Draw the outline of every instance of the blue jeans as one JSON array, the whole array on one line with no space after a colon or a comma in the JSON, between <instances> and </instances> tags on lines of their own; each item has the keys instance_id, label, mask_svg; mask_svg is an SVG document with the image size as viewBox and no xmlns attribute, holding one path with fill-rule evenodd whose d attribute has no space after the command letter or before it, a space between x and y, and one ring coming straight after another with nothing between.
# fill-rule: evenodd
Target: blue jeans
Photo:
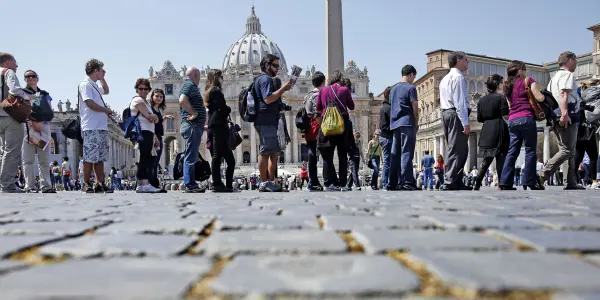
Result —
<instances>
[{"instance_id":1,"label":"blue jeans","mask_svg":"<svg viewBox=\"0 0 600 300\"><path fill-rule=\"evenodd\" d=\"M313 187L320 186L317 170L318 157L317 156L317 148L316 150L317 142L315 141L307 141L308 151L309 149L308 156L308 164L309 182L308 186Z\"/></svg>"},{"instance_id":2,"label":"blue jeans","mask_svg":"<svg viewBox=\"0 0 600 300\"><path fill-rule=\"evenodd\" d=\"M432 190L433 188L434 181L433 174L433 168L431 167L429 168L425 168L424 171L424 180L423 184L425 188L427 188L427 184L429 181L429 186Z\"/></svg>"},{"instance_id":3,"label":"blue jeans","mask_svg":"<svg viewBox=\"0 0 600 300\"><path fill-rule=\"evenodd\" d=\"M378 181L380 169L380 156L374 156L371 158L371 162L374 168L373 167L373 172L371 180L371 187L376 186L378 186Z\"/></svg>"},{"instance_id":4,"label":"blue jeans","mask_svg":"<svg viewBox=\"0 0 600 300\"><path fill-rule=\"evenodd\" d=\"M415 186L415 179L413 173L413 159L416 142L416 132L414 127L399 127L393 130L394 135L391 150L391 160L390 177L388 185L388 189L396 189L397 185L408 185Z\"/></svg>"},{"instance_id":5,"label":"blue jeans","mask_svg":"<svg viewBox=\"0 0 600 300\"><path fill-rule=\"evenodd\" d=\"M508 124L510 137L510 143L508 152L502 172L502 176L499 185L513 187L515 174L515 164L520 152L523 142L525 146L525 166L521 174L521 185L535 185L537 181L536 175L537 149L537 128L536 123L533 117L523 117L512 120L508 120Z\"/></svg>"},{"instance_id":6,"label":"blue jeans","mask_svg":"<svg viewBox=\"0 0 600 300\"><path fill-rule=\"evenodd\" d=\"M187 189L192 189L198 187L195 178L195 164L199 158L198 154L202 136L204 129L203 125L196 124L186 121L182 121L181 126L181 133L184 140L184 158L183 169L184 183Z\"/></svg>"},{"instance_id":7,"label":"blue jeans","mask_svg":"<svg viewBox=\"0 0 600 300\"><path fill-rule=\"evenodd\" d=\"M391 150L393 139L391 138L385 138L380 136L379 138L379 142L382 148L382 157L383 161L382 172L382 184L383 188L388 186L390 172L389 174L391 158Z\"/></svg>"}]
</instances>

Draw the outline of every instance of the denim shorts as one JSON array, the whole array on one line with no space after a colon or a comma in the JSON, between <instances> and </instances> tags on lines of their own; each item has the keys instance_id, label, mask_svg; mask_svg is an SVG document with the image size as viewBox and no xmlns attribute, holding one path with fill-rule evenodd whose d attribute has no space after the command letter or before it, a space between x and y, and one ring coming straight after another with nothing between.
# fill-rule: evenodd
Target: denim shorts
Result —
<instances>
[{"instance_id":1,"label":"denim shorts","mask_svg":"<svg viewBox=\"0 0 600 300\"><path fill-rule=\"evenodd\" d=\"M259 137L259 153L261 156L272 155L281 152L281 146L280 146L277 132L278 126L260 125L256 125L255 128L257 130Z\"/></svg>"}]
</instances>

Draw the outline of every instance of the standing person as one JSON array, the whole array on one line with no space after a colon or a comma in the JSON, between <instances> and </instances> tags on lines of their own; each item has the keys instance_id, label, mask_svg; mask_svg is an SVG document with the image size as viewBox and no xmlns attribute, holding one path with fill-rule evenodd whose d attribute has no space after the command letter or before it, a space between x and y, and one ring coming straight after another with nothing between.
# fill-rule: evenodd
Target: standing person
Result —
<instances>
[{"instance_id":1,"label":"standing person","mask_svg":"<svg viewBox=\"0 0 600 300\"><path fill-rule=\"evenodd\" d=\"M502 178L502 171L507 153L510 140L509 134L509 130L504 118L508 116L509 112L508 103L504 94L504 90L503 77L495 73L487 79L486 83L488 94L480 99L477 105L477 118L478 122L483 123L482 129L480 134L478 156L483 159L473 189L479 190L483 179L494 159L496 160L496 169L498 173L498 177Z\"/></svg>"},{"instance_id":2,"label":"standing person","mask_svg":"<svg viewBox=\"0 0 600 300\"><path fill-rule=\"evenodd\" d=\"M278 127L282 103L281 96L293 86L291 81L286 82L281 88L275 90L273 78L276 76L280 69L279 58L271 54L267 54L262 59L260 65L262 73L255 79L254 90L258 102L260 106L258 117L254 123L254 125L259 136L259 154L258 165L261 182L259 188L259 192L281 192L283 188L275 183L275 179L277 172L278 157L281 151L281 146L278 139Z\"/></svg>"},{"instance_id":3,"label":"standing person","mask_svg":"<svg viewBox=\"0 0 600 300\"><path fill-rule=\"evenodd\" d=\"M444 183L444 175L445 165L443 157L440 153L436 157L435 170L438 180L436 184L436 189L440 189L441 185L442 187Z\"/></svg>"},{"instance_id":4,"label":"standing person","mask_svg":"<svg viewBox=\"0 0 600 300\"><path fill-rule=\"evenodd\" d=\"M380 164L381 158L382 148L379 142L379 137L380 131L376 130L373 135L373 139L369 141L367 148L367 152L368 156L367 158L371 163L373 167L373 172L370 185L373 190L378 190L378 183Z\"/></svg>"},{"instance_id":5,"label":"standing person","mask_svg":"<svg viewBox=\"0 0 600 300\"><path fill-rule=\"evenodd\" d=\"M162 194L168 192L163 188L161 186L158 176L160 172L160 161L164 146L163 135L164 137L164 126L163 121L166 119L172 119L174 117L162 115L166 107L164 91L161 89L154 89L150 95L150 104L152 108L152 112L158 117L158 122L155 123L154 131L155 137L158 143L158 147L156 147L157 152L152 167L152 177L150 180L150 184L156 188L160 189ZM117 173L115 176L117 186L120 186L120 181L119 172L117 169Z\"/></svg>"},{"instance_id":6,"label":"standing person","mask_svg":"<svg viewBox=\"0 0 600 300\"><path fill-rule=\"evenodd\" d=\"M583 103L581 106L580 115L580 126L578 130L578 134L576 146L575 164L578 164L584 161L584 154L587 153L589 162L587 165L589 177L594 183L598 179L596 173L598 158L598 145L596 132L599 126L599 121L592 118L597 117L594 113L597 113L600 108L595 106L599 104L600 98L600 80L596 79L589 83L589 85L582 85L581 91Z\"/></svg>"},{"instance_id":7,"label":"standing person","mask_svg":"<svg viewBox=\"0 0 600 300\"><path fill-rule=\"evenodd\" d=\"M213 191L217 193L229 193L233 192L233 178L235 166L235 159L232 151L229 145L229 124L231 108L227 104L224 95L221 90L223 77L221 70L213 69L208 72L205 88L204 104L208 111L208 126L212 133L212 158L211 169L212 175ZM225 184L223 184L221 177L221 163L224 158L227 165L225 173Z\"/></svg>"},{"instance_id":8,"label":"standing person","mask_svg":"<svg viewBox=\"0 0 600 300\"><path fill-rule=\"evenodd\" d=\"M200 82L200 71L195 67L189 67L186 72L186 79L181 88L179 102L181 109L181 134L184 140L184 160L183 173L185 189L183 191L186 193L204 193L207 188L199 186L195 179L195 164L199 159L199 150L202 136L206 120L206 113L203 99L198 86Z\"/></svg>"},{"instance_id":9,"label":"standing person","mask_svg":"<svg viewBox=\"0 0 600 300\"><path fill-rule=\"evenodd\" d=\"M0 188L3 193L21 193L25 192L16 186L14 178L18 168L22 161L22 142L24 138L24 134L23 125L16 121L3 110L5 109L0 109L0 150L1 157L0 162ZM2 77L0 89L1 100L8 98L9 95L20 97L26 100L31 100L30 96L24 92L20 85L16 72L18 65L13 55L5 52L0 52L0 77Z\"/></svg>"},{"instance_id":10,"label":"standing person","mask_svg":"<svg viewBox=\"0 0 600 300\"><path fill-rule=\"evenodd\" d=\"M65 156L61 165L61 172L63 176L62 180L66 191L73 190L73 186L71 182L71 177L72 171L71 166L69 162L69 157Z\"/></svg>"},{"instance_id":11,"label":"standing person","mask_svg":"<svg viewBox=\"0 0 600 300\"><path fill-rule=\"evenodd\" d=\"M136 175L138 180L138 184L136 188L136 193L158 193L162 190L151 185L150 181L153 177L153 166L156 159L153 155L157 141L154 136L155 124L159 121L158 116L154 114L151 106L146 99L151 90L151 86L149 80L144 78L140 78L136 80L134 87L137 94L132 100L129 106L132 116L138 116L138 120L140 125L142 137L141 141L138 141L139 159ZM117 173L115 168L114 173Z\"/></svg>"},{"instance_id":12,"label":"standing person","mask_svg":"<svg viewBox=\"0 0 600 300\"><path fill-rule=\"evenodd\" d=\"M79 92L78 101L80 101L79 110L79 114L81 118L81 126L83 141L83 177L84 191L87 193L111 193L114 191L105 185L105 180L104 162L108 161L109 151L108 117L113 113L104 103L102 96L109 94L109 88L104 78L106 73L103 63L96 59L92 59L86 63L85 71L87 76L80 84L78 88ZM94 171L96 182L95 188L90 179L92 171Z\"/></svg>"},{"instance_id":13,"label":"standing person","mask_svg":"<svg viewBox=\"0 0 600 300\"><path fill-rule=\"evenodd\" d=\"M522 170L521 182L523 189L540 190L544 190L543 181L538 181L536 175L537 147L537 129L536 122L534 118L534 112L529 99L528 89L531 91L536 101L540 102L544 101L544 97L534 79L526 76L526 67L523 62L514 60L508 65L507 72L508 77L504 81L504 94L509 102L510 110L509 108L508 126L510 138L509 148L501 174L502 174L498 188L501 190L515 190L514 185L515 164L521 150L521 145L525 144L525 160ZM529 80L529 86L526 85Z\"/></svg>"},{"instance_id":14,"label":"standing person","mask_svg":"<svg viewBox=\"0 0 600 300\"><path fill-rule=\"evenodd\" d=\"M319 93L316 103L317 118L320 124L324 116L329 102L334 103L344 119L344 131L342 134L333 136L324 136L321 130L319 131L318 144L323 160L323 173L324 183L328 191L333 191L348 190L347 185L348 160L347 153L352 135L352 123L349 117L349 110L354 110L355 104L351 95L351 89L340 84L344 75L339 70L335 70L329 79L329 85L322 88ZM339 178L333 162L335 149L337 151L339 162Z\"/></svg>"},{"instance_id":15,"label":"standing person","mask_svg":"<svg viewBox=\"0 0 600 300\"><path fill-rule=\"evenodd\" d=\"M384 99L380 110L379 131L380 129L379 144L381 145L382 159L382 185L384 189L387 189L390 175L389 172L390 168L391 156L391 150L393 138L393 134L390 128L390 117L391 109L389 97L390 97L391 87L388 86L383 92Z\"/></svg>"},{"instance_id":16,"label":"standing person","mask_svg":"<svg viewBox=\"0 0 600 300\"><path fill-rule=\"evenodd\" d=\"M52 187L55 192L56 189L56 185L61 184L62 184L62 177L61 168L58 163L57 161L53 161L52 164L51 171L54 177L54 186Z\"/></svg>"},{"instance_id":17,"label":"standing person","mask_svg":"<svg viewBox=\"0 0 600 300\"><path fill-rule=\"evenodd\" d=\"M56 193L55 187L54 183L61 181L60 176L60 169L55 171L52 164L52 175L48 172L44 172L45 168L50 164L50 146L43 149L36 145L29 139L30 135L35 133L42 135L51 136L51 131L49 122L40 122L32 120L28 120L25 126L25 137L22 143L22 158L24 173L26 181L26 192L37 192L35 185L34 163L36 154L38 159L38 168L40 175L40 180L39 185L42 193ZM28 94L33 98L40 97L39 101L46 101L51 105L52 98L46 91L42 90L38 87L39 78L37 73L31 69L24 72L24 78L27 85L23 91ZM57 181L56 176L58 174L59 178Z\"/></svg>"},{"instance_id":18,"label":"standing person","mask_svg":"<svg viewBox=\"0 0 600 300\"><path fill-rule=\"evenodd\" d=\"M309 174L306 164L307 166L306 162L303 162L300 168L300 182L299 186L300 190L302 190L305 180L308 184L309 180Z\"/></svg>"},{"instance_id":19,"label":"standing person","mask_svg":"<svg viewBox=\"0 0 600 300\"><path fill-rule=\"evenodd\" d=\"M575 163L575 150L577 139L577 135L579 118L580 98L577 93L577 87L574 72L577 66L577 61L576 56L573 52L567 51L560 54L558 62L560 68L548 84L548 89L558 101L560 110L560 118L559 125L554 129L558 142L559 150L548 162L538 174L540 185L559 168L563 162L568 161L567 183L564 190L578 190L586 188L577 184L577 166Z\"/></svg>"},{"instance_id":20,"label":"standing person","mask_svg":"<svg viewBox=\"0 0 600 300\"><path fill-rule=\"evenodd\" d=\"M308 168L309 182L307 186L307 189L312 192L317 191L323 191L323 188L319 182L317 167L318 158L317 147L317 137L313 128L317 129L318 132L319 124L316 112L316 100L319 94L320 89L325 85L326 77L321 71L316 71L312 78L313 89L304 97L304 104L309 120L309 128L306 129L305 138L308 148Z\"/></svg>"},{"instance_id":21,"label":"standing person","mask_svg":"<svg viewBox=\"0 0 600 300\"><path fill-rule=\"evenodd\" d=\"M416 78L417 72L415 68L411 65L407 65L402 68L402 78L399 83L394 86L390 93L390 101L391 111L390 128L393 133L393 138L391 152L391 162L390 177L388 185L388 190L404 190L411 191L416 190L416 182L413 169L413 159L416 142L416 136L418 129L418 100L416 88L412 84Z\"/></svg>"},{"instance_id":22,"label":"standing person","mask_svg":"<svg viewBox=\"0 0 600 300\"><path fill-rule=\"evenodd\" d=\"M463 73L467 71L469 62L465 52L460 51L450 53L448 59L451 70L442 80L439 85L440 97L440 106L442 113L442 120L447 148L447 153L444 185L443 190L471 190L471 188L465 185L463 181L464 169L468 154L468 139L470 131L469 115L470 113L470 105L467 86Z\"/></svg>"},{"instance_id":23,"label":"standing person","mask_svg":"<svg viewBox=\"0 0 600 300\"><path fill-rule=\"evenodd\" d=\"M429 150L425 150L425 154L421 162L421 165L423 169L424 177L423 185L425 190L427 190L429 184L430 191L431 189L433 192L433 184L434 180L433 176L434 171L433 171L435 163L435 160L432 155L431 155Z\"/></svg>"},{"instance_id":24,"label":"standing person","mask_svg":"<svg viewBox=\"0 0 600 300\"><path fill-rule=\"evenodd\" d=\"M350 171L347 182L347 189L352 191L352 185L354 184L357 190L361 190L361 184L359 178L359 170L361 157L364 163L364 160L362 150L362 146L361 135L357 130L354 134L353 139L348 144L348 163Z\"/></svg>"}]
</instances>

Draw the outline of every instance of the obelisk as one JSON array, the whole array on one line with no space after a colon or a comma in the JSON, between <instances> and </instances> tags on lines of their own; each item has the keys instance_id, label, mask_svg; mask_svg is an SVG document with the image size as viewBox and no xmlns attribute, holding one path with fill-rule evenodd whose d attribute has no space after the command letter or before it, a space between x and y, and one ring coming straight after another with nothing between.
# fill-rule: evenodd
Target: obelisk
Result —
<instances>
[{"instance_id":1,"label":"obelisk","mask_svg":"<svg viewBox=\"0 0 600 300\"><path fill-rule=\"evenodd\" d=\"M326 73L328 77L331 76L332 72L336 70L343 71L344 63L343 32L342 9L342 0L325 0L326 4L326 69Z\"/></svg>"}]
</instances>

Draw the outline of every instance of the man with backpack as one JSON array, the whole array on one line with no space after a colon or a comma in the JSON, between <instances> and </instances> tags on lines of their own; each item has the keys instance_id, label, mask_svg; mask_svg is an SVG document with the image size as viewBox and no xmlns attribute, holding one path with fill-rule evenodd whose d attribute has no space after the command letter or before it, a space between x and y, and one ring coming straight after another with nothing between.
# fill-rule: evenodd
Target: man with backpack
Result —
<instances>
[{"instance_id":1,"label":"man with backpack","mask_svg":"<svg viewBox=\"0 0 600 300\"><path fill-rule=\"evenodd\" d=\"M316 71L312 78L313 89L304 97L304 106L308 119L308 124L305 124L305 132L304 136L306 141L309 152L308 153L308 169L309 181L307 187L308 191L314 192L315 191L323 191L323 187L320 185L318 177L317 168L318 155L317 152L317 139L319 124L315 116L316 112L316 99L321 88L325 85L326 77L321 71Z\"/></svg>"},{"instance_id":2,"label":"man with backpack","mask_svg":"<svg viewBox=\"0 0 600 300\"><path fill-rule=\"evenodd\" d=\"M16 186L14 177L18 170L19 165L21 164L22 146L24 135L23 125L10 116L4 109L0 109L0 146L1 160L0 187L2 192L7 193L21 193L24 191ZM1 76L0 87L1 96L0 101L6 99L11 95L16 97L20 97L26 100L30 100L30 96L25 93L21 87L16 72L18 65L13 55L9 53L0 52L0 72Z\"/></svg>"},{"instance_id":3,"label":"man with backpack","mask_svg":"<svg viewBox=\"0 0 600 300\"><path fill-rule=\"evenodd\" d=\"M258 166L260 174L261 183L259 187L259 192L281 192L282 188L275 183L275 176L277 169L277 162L281 149L278 138L277 132L280 113L283 107L281 96L292 87L292 82L288 81L275 91L273 77L275 77L279 71L280 66L278 57L271 54L266 54L262 59L260 65L262 72L255 80L252 89L253 96L259 107L258 116L254 121L254 125L259 136L259 153Z\"/></svg>"}]
</instances>

